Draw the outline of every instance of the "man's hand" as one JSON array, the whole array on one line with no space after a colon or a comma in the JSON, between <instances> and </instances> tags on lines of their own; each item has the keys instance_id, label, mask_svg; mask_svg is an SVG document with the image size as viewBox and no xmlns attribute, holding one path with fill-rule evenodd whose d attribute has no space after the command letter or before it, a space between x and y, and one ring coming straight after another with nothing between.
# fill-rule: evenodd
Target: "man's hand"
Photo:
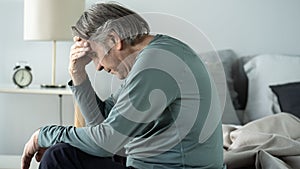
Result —
<instances>
[{"instance_id":1,"label":"man's hand","mask_svg":"<svg viewBox=\"0 0 300 169\"><path fill-rule=\"evenodd\" d=\"M86 78L86 73L85 69L86 65L92 61L91 57L87 56L92 52L88 42L76 36L73 39L74 43L75 42L72 46L70 50L69 70L69 74L70 73L74 85L78 85L82 83Z\"/></svg>"},{"instance_id":2,"label":"man's hand","mask_svg":"<svg viewBox=\"0 0 300 169\"><path fill-rule=\"evenodd\" d=\"M39 162L41 159L46 149L44 148L39 147L38 143L38 139L39 131L41 130L37 130L31 137L29 140L25 145L24 150L22 155L21 164L21 169L29 169L31 161L34 155L36 154L36 160Z\"/></svg>"}]
</instances>

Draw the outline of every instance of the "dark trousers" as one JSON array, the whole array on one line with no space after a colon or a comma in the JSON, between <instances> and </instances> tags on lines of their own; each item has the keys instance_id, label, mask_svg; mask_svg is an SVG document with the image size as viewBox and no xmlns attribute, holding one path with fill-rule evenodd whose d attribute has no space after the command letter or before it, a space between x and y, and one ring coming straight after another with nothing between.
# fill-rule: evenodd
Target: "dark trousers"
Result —
<instances>
[{"instance_id":1,"label":"dark trousers","mask_svg":"<svg viewBox=\"0 0 300 169\"><path fill-rule=\"evenodd\" d=\"M76 148L64 143L59 143L49 148L45 153L40 163L39 169L131 169L127 167L126 167L112 158L108 157L99 157L91 155L88 154Z\"/></svg>"}]
</instances>

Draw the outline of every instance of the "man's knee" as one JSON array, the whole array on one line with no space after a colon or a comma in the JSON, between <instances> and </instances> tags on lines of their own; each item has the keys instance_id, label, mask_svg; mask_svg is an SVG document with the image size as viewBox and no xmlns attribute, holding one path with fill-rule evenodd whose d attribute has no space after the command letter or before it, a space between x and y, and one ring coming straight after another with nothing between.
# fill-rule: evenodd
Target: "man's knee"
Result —
<instances>
[{"instance_id":1,"label":"man's knee","mask_svg":"<svg viewBox=\"0 0 300 169\"><path fill-rule=\"evenodd\" d=\"M40 169L45 169L64 168L61 166L72 168L77 165L73 163L75 162L76 164L76 160L74 160L76 156L76 152L75 148L65 143L59 143L55 145L48 148L47 150L44 154L40 164Z\"/></svg>"}]
</instances>

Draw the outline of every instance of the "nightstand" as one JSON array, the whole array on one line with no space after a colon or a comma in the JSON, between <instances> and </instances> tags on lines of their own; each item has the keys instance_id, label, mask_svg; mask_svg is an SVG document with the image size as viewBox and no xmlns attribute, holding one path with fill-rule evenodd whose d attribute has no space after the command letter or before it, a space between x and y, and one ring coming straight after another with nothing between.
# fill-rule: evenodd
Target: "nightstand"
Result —
<instances>
[{"instance_id":1,"label":"nightstand","mask_svg":"<svg viewBox=\"0 0 300 169\"><path fill-rule=\"evenodd\" d=\"M19 88L13 85L0 85L0 93L12 93L19 94L34 94L53 95L57 95L59 99L59 124L62 125L62 100L64 95L72 95L72 93L70 89L68 88L59 88L55 89L49 88L40 88L40 86L31 86L24 88Z\"/></svg>"}]
</instances>

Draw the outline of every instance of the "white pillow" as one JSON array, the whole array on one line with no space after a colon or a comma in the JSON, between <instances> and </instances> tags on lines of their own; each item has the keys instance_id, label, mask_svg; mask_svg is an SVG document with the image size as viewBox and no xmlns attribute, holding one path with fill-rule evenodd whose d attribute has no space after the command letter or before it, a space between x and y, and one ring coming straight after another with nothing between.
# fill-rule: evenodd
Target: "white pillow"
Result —
<instances>
[{"instance_id":1,"label":"white pillow","mask_svg":"<svg viewBox=\"0 0 300 169\"><path fill-rule=\"evenodd\" d=\"M273 94L269 86L283 83L299 81L300 79L300 56L276 55L258 55L244 65L245 71L249 80L248 93L248 99L243 120L244 123L269 115L273 114L272 108L273 100Z\"/></svg>"}]
</instances>

